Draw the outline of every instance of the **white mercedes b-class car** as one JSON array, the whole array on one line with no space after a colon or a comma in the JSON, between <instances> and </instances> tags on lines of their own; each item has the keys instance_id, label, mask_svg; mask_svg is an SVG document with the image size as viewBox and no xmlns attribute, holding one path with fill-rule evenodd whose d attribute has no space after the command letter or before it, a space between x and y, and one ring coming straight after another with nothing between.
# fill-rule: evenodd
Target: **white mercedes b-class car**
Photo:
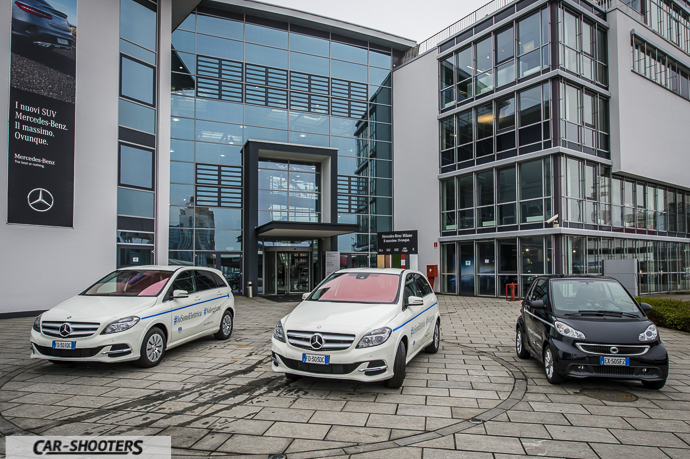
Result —
<instances>
[{"instance_id":1,"label":"white mercedes b-class car","mask_svg":"<svg viewBox=\"0 0 690 459\"><path fill-rule=\"evenodd\" d=\"M235 315L234 298L231 290L219 270L200 267L157 266L138 266L115 270L78 295L59 304L36 318L31 333L31 358L45 359L55 363L67 361L76 362L113 362L134 361L141 367L151 367L160 363L166 350L206 335L214 334L217 339L226 340L232 334Z\"/></svg>"},{"instance_id":2,"label":"white mercedes b-class car","mask_svg":"<svg viewBox=\"0 0 690 459\"><path fill-rule=\"evenodd\" d=\"M304 301L276 324L272 339L272 369L284 373L289 380L304 376L362 381L386 381L387 387L400 388L405 378L406 364L422 350L432 354L438 351L440 343L440 313L437 299L425 276L420 272L401 269L360 268L337 271L329 276L310 293L304 295Z\"/></svg>"}]
</instances>

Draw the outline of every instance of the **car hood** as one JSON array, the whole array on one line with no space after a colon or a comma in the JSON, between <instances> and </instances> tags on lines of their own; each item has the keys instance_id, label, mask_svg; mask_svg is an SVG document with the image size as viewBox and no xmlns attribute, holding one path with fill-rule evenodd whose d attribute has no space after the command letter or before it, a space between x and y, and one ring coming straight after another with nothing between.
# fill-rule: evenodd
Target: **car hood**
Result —
<instances>
[{"instance_id":1,"label":"car hood","mask_svg":"<svg viewBox=\"0 0 690 459\"><path fill-rule=\"evenodd\" d=\"M139 316L146 310L152 307L158 299L157 297L123 297L89 296L79 295L65 301L42 314L43 321L98 322L102 323L108 321L135 315Z\"/></svg>"},{"instance_id":2,"label":"car hood","mask_svg":"<svg viewBox=\"0 0 690 459\"><path fill-rule=\"evenodd\" d=\"M400 306L396 304L371 304L304 301L291 312L284 324L285 330L314 331L322 332L357 334L367 332L373 329L385 326L395 317Z\"/></svg>"},{"instance_id":3,"label":"car hood","mask_svg":"<svg viewBox=\"0 0 690 459\"><path fill-rule=\"evenodd\" d=\"M652 322L646 318L632 319L634 318L626 319L606 317L599 317L595 318L579 318L575 319L571 318L556 319L569 325L585 334L587 342L606 344L649 344L639 341L639 334L643 333Z\"/></svg>"}]
</instances>

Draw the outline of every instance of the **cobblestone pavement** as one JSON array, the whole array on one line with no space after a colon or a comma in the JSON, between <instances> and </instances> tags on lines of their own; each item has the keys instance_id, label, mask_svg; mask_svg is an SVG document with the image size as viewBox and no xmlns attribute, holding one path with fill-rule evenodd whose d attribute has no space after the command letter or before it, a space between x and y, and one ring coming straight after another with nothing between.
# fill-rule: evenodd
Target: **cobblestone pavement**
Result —
<instances>
[{"instance_id":1,"label":"cobblestone pavement","mask_svg":"<svg viewBox=\"0 0 690 459\"><path fill-rule=\"evenodd\" d=\"M290 459L324 457L451 459L460 458L505 459L524 455L573 458L690 458L690 335L665 329L661 334L671 354L671 375L665 388L660 391L645 390L638 382L620 383L605 380L569 381L559 387L548 384L536 360L517 360L513 348L514 330L519 304L501 300L441 296L442 324L442 347L437 355L420 354L410 363L403 388L389 390L379 383L363 384L306 378L290 383L270 369L270 338L275 322L294 307L295 303L276 303L263 299L237 299L238 316L232 338L223 342L208 337L169 351L160 366L144 370L129 364L82 364L56 365L29 359L28 336L33 318L0 320L0 434L5 435L170 435L175 457L267 455L284 452ZM591 388L625 391L636 401L603 401L583 394ZM5 436L0 437L0 455L4 450Z\"/></svg>"}]
</instances>

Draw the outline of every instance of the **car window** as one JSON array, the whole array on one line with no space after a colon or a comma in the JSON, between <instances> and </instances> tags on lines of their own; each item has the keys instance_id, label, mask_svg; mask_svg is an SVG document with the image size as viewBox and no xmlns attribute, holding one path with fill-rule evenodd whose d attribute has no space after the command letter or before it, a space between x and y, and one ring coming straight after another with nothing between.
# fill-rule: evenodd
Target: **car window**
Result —
<instances>
[{"instance_id":1,"label":"car window","mask_svg":"<svg viewBox=\"0 0 690 459\"><path fill-rule=\"evenodd\" d=\"M415 279L413 274L407 274L405 281L404 294L404 298L405 304L410 296L420 296L417 291L415 283Z\"/></svg>"},{"instance_id":2,"label":"car window","mask_svg":"<svg viewBox=\"0 0 690 459\"><path fill-rule=\"evenodd\" d=\"M422 276L416 273L415 278L415 282L417 290L420 296L424 297L428 295L433 292L426 279Z\"/></svg>"},{"instance_id":3,"label":"car window","mask_svg":"<svg viewBox=\"0 0 690 459\"><path fill-rule=\"evenodd\" d=\"M319 285L308 299L311 301L330 302L373 303L371 304L382 303L390 304L398 302L401 276L394 274L375 272L338 272Z\"/></svg>"},{"instance_id":4,"label":"car window","mask_svg":"<svg viewBox=\"0 0 690 459\"><path fill-rule=\"evenodd\" d=\"M618 282L613 280L583 279L559 279L552 282L552 306L556 312L569 313L593 313L598 314L607 313L640 315L640 311L631 296Z\"/></svg>"},{"instance_id":5,"label":"car window","mask_svg":"<svg viewBox=\"0 0 690 459\"><path fill-rule=\"evenodd\" d=\"M532 291L531 292L530 301L534 301L541 300L546 303L547 299L548 283L548 279L542 279L538 279Z\"/></svg>"},{"instance_id":6,"label":"car window","mask_svg":"<svg viewBox=\"0 0 690 459\"><path fill-rule=\"evenodd\" d=\"M216 282L210 272L201 270L197 270L195 273L196 286L198 291L213 289L217 288L216 286Z\"/></svg>"},{"instance_id":7,"label":"car window","mask_svg":"<svg viewBox=\"0 0 690 459\"><path fill-rule=\"evenodd\" d=\"M88 296L157 296L163 288L173 273L169 271L137 270L121 270L112 273L100 280L81 294Z\"/></svg>"},{"instance_id":8,"label":"car window","mask_svg":"<svg viewBox=\"0 0 690 459\"><path fill-rule=\"evenodd\" d=\"M193 271L189 270L190 271L184 271L177 276L173 282L171 291L178 290L184 290L191 294L192 293L196 292L194 277Z\"/></svg>"},{"instance_id":9,"label":"car window","mask_svg":"<svg viewBox=\"0 0 690 459\"><path fill-rule=\"evenodd\" d=\"M228 286L226 282L220 276L215 273L210 273L212 276L216 284L216 287L221 288L227 288Z\"/></svg>"}]
</instances>

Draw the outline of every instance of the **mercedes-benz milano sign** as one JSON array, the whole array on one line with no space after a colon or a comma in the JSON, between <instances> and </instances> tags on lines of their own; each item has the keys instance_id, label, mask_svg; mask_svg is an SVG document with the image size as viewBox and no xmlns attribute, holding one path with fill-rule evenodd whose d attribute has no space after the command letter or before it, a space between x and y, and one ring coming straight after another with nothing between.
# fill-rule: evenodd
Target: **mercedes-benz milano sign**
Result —
<instances>
[{"instance_id":1,"label":"mercedes-benz milano sign","mask_svg":"<svg viewBox=\"0 0 690 459\"><path fill-rule=\"evenodd\" d=\"M35 0L22 0L5 3L5 8L12 8L11 83L10 91L8 169L8 200L7 223L67 227L73 227L75 93L77 0L62 0L58 6Z\"/></svg>"}]
</instances>

